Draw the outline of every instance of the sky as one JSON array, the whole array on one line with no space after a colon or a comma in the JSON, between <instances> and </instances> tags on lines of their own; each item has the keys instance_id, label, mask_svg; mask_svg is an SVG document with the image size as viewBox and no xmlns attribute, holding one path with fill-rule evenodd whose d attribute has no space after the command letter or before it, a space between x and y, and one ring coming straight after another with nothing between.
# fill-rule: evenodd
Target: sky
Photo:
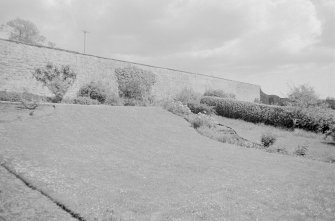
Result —
<instances>
[{"instance_id":1,"label":"sky","mask_svg":"<svg viewBox=\"0 0 335 221\"><path fill-rule=\"evenodd\" d=\"M56 43L56 47L81 52L83 51L83 30L87 30L86 53L106 57L200 73L259 85L266 94L275 94L285 98L292 87L307 84L313 87L320 98L335 97L335 0L0 0L0 25L18 17L33 22L48 40ZM4 37L4 33L0 33L0 37Z\"/></svg>"}]
</instances>

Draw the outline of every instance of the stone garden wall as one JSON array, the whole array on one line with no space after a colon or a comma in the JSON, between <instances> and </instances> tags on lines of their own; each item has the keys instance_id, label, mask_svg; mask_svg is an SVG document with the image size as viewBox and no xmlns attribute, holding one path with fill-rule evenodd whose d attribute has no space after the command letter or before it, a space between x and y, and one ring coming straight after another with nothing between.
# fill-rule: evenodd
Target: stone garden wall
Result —
<instances>
[{"instance_id":1,"label":"stone garden wall","mask_svg":"<svg viewBox=\"0 0 335 221\"><path fill-rule=\"evenodd\" d=\"M43 67L49 62L56 64L70 65L73 70L77 73L77 79L75 83L69 90L65 97L75 97L79 89L82 85L92 81L101 81L110 85L113 91L117 93L117 82L114 72L116 68L133 65L143 69L152 71L156 76L157 81L153 88L153 95L159 98L164 98L173 96L184 88L192 88L197 92L202 93L207 89L221 89L229 93L234 93L239 100L252 101L256 99L260 100L260 87L252 84L240 82L194 73L147 65L83 54L76 52L39 46L36 46L0 39L0 91L12 91L21 92L25 91L36 94L50 96L50 92L32 77L32 74L36 68Z\"/></svg>"}]
</instances>

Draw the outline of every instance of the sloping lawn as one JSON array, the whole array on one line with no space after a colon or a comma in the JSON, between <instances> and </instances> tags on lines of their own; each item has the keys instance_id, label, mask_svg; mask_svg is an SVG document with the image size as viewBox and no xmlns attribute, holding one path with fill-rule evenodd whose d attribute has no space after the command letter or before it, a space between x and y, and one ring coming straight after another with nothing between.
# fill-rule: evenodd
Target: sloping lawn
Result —
<instances>
[{"instance_id":1,"label":"sloping lawn","mask_svg":"<svg viewBox=\"0 0 335 221\"><path fill-rule=\"evenodd\" d=\"M18 110L12 105L0 104L0 154L2 162L33 185L49 194L52 198L89 220L96 218L108 217L112 220L205 220L335 220L335 168L333 164L297 157L268 153L263 151L220 143L200 135L183 119L159 108L62 105L40 107L31 117L26 110Z\"/></svg>"},{"instance_id":2,"label":"sloping lawn","mask_svg":"<svg viewBox=\"0 0 335 221\"><path fill-rule=\"evenodd\" d=\"M277 138L275 144L269 149L285 148L289 154L295 155L295 151L299 146L303 146L307 147L306 155L304 157L331 163L331 162L335 163L335 142L329 137L325 138L324 135L311 132L304 131L299 129L295 129L294 131L285 129L277 128L272 126L268 126L263 124L256 124L239 120L216 116L215 118L218 122L233 128L239 135L251 141L255 142L260 143L262 134L273 134Z\"/></svg>"}]
</instances>

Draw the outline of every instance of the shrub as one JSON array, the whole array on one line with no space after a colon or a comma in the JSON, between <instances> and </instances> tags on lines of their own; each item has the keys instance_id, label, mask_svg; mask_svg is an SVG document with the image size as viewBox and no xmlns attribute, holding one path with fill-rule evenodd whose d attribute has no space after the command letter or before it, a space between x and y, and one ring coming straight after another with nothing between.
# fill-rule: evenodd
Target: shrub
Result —
<instances>
[{"instance_id":1,"label":"shrub","mask_svg":"<svg viewBox=\"0 0 335 221\"><path fill-rule=\"evenodd\" d=\"M150 94L152 87L156 81L155 75L150 71L146 71L141 69L134 66L128 66L130 67L120 68L116 69L115 72L117 78L120 97L124 98L140 100L147 100L150 95Z\"/></svg>"},{"instance_id":2,"label":"shrub","mask_svg":"<svg viewBox=\"0 0 335 221\"><path fill-rule=\"evenodd\" d=\"M187 105L189 103L194 103L199 102L200 98L200 94L195 93L193 89L188 88L184 88L183 90L176 94L174 99L175 101L179 101L184 104Z\"/></svg>"},{"instance_id":3,"label":"shrub","mask_svg":"<svg viewBox=\"0 0 335 221\"><path fill-rule=\"evenodd\" d=\"M211 97L203 97L200 102L214 107L217 114L225 117L239 119L255 123L262 123L275 126L290 128L292 128L294 124L294 119L298 119L295 127L315 132L320 132L324 133L335 125L335 118L333 110L309 108L289 107L259 104L250 102Z\"/></svg>"},{"instance_id":4,"label":"shrub","mask_svg":"<svg viewBox=\"0 0 335 221\"><path fill-rule=\"evenodd\" d=\"M113 93L109 93L106 98L104 104L114 106L119 106L123 105L123 103L119 96Z\"/></svg>"},{"instance_id":5,"label":"shrub","mask_svg":"<svg viewBox=\"0 0 335 221\"><path fill-rule=\"evenodd\" d=\"M304 156L306 155L308 150L308 146L306 145L304 145L300 146L300 145L295 149L294 154L300 156Z\"/></svg>"},{"instance_id":6,"label":"shrub","mask_svg":"<svg viewBox=\"0 0 335 221\"><path fill-rule=\"evenodd\" d=\"M100 103L104 103L109 93L111 93L105 85L100 82L95 82L93 81L89 83L85 85L84 85L80 88L78 93L78 97L88 97L94 100L98 100Z\"/></svg>"},{"instance_id":7,"label":"shrub","mask_svg":"<svg viewBox=\"0 0 335 221\"><path fill-rule=\"evenodd\" d=\"M74 82L76 79L76 73L71 69L69 65L56 66L56 65L49 63L43 68L37 68L33 74L36 80L42 82L44 86L45 86L55 95L54 102L60 102L63 98L70 86L72 86Z\"/></svg>"},{"instance_id":8,"label":"shrub","mask_svg":"<svg viewBox=\"0 0 335 221\"><path fill-rule=\"evenodd\" d=\"M191 112L189 108L185 105L179 101L174 101L168 100L164 102L163 101L162 107L170 112L171 112L180 116L183 116L191 114Z\"/></svg>"},{"instance_id":9,"label":"shrub","mask_svg":"<svg viewBox=\"0 0 335 221\"><path fill-rule=\"evenodd\" d=\"M210 89L205 91L204 96L211 96L225 98L236 99L236 95L232 93L227 93L222 90L216 89L218 90L214 90Z\"/></svg>"},{"instance_id":10,"label":"shrub","mask_svg":"<svg viewBox=\"0 0 335 221\"><path fill-rule=\"evenodd\" d=\"M214 119L210 116L201 113L197 113L199 114L193 116L192 118L188 119L193 127L196 129L200 127L206 127L211 128L216 126Z\"/></svg>"},{"instance_id":11,"label":"shrub","mask_svg":"<svg viewBox=\"0 0 335 221\"><path fill-rule=\"evenodd\" d=\"M211 114L215 113L214 108L209 106L205 104L196 103L194 102L190 102L192 103L187 103L187 107L191 110L191 112L195 114L202 113L210 115Z\"/></svg>"},{"instance_id":12,"label":"shrub","mask_svg":"<svg viewBox=\"0 0 335 221\"><path fill-rule=\"evenodd\" d=\"M268 147L274 144L276 140L276 138L273 134L269 133L265 133L267 134L263 134L261 137L261 142L264 147Z\"/></svg>"},{"instance_id":13,"label":"shrub","mask_svg":"<svg viewBox=\"0 0 335 221\"><path fill-rule=\"evenodd\" d=\"M62 99L61 103L68 104L74 104L75 103L73 98L66 98L66 97Z\"/></svg>"},{"instance_id":14,"label":"shrub","mask_svg":"<svg viewBox=\"0 0 335 221\"><path fill-rule=\"evenodd\" d=\"M75 104L90 105L96 105L100 104L98 100L95 100L88 97L78 97L74 99L73 102Z\"/></svg>"},{"instance_id":15,"label":"shrub","mask_svg":"<svg viewBox=\"0 0 335 221\"><path fill-rule=\"evenodd\" d=\"M331 163L335 163L335 155L329 155L331 156L327 156L325 160L327 162Z\"/></svg>"},{"instance_id":16,"label":"shrub","mask_svg":"<svg viewBox=\"0 0 335 221\"><path fill-rule=\"evenodd\" d=\"M123 105L126 106L147 106L148 104L148 102L144 100L140 100L132 98L123 98Z\"/></svg>"}]
</instances>

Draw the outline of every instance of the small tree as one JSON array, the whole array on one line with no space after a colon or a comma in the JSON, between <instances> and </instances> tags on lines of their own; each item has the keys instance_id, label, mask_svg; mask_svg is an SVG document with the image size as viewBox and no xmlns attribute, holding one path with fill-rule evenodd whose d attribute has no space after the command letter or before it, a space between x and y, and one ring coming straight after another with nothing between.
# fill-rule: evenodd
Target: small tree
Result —
<instances>
[{"instance_id":1,"label":"small tree","mask_svg":"<svg viewBox=\"0 0 335 221\"><path fill-rule=\"evenodd\" d=\"M289 105L303 107L313 107L317 106L320 102L319 99L314 90L314 88L308 85L304 84L305 85L296 86L292 88L291 89L289 94L288 97L290 101L288 103Z\"/></svg>"},{"instance_id":2,"label":"small tree","mask_svg":"<svg viewBox=\"0 0 335 221\"><path fill-rule=\"evenodd\" d=\"M60 102L63 98L70 86L72 86L74 82L76 79L76 73L72 70L71 69L69 65L61 66L56 66L53 64L49 63L43 68L37 68L33 74L36 80L42 82L44 86L47 86L50 91L55 95L54 102Z\"/></svg>"}]
</instances>

